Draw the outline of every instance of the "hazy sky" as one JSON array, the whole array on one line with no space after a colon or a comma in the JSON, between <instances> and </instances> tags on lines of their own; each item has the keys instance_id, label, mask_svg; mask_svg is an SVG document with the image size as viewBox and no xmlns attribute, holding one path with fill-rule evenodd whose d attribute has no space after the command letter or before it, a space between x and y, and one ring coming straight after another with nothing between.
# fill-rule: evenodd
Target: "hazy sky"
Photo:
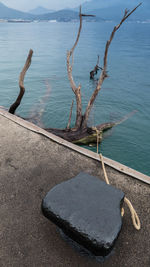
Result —
<instances>
[{"instance_id":1,"label":"hazy sky","mask_svg":"<svg viewBox=\"0 0 150 267\"><path fill-rule=\"evenodd\" d=\"M76 7L80 4L86 1L87 0L0 0L0 2L1 2L9 7L16 9L22 10L26 11L36 7L40 5L41 6L51 9L59 9L69 7Z\"/></svg>"},{"instance_id":2,"label":"hazy sky","mask_svg":"<svg viewBox=\"0 0 150 267\"><path fill-rule=\"evenodd\" d=\"M25 11L27 11L36 7L40 5L41 6L51 9L62 9L67 7L71 7L71 8L79 6L81 4L86 1L91 1L89 0L0 0L3 4L5 4L9 7L20 10ZM150 1L150 0L97 0L97 1L101 1L101 4L109 5L115 3L117 3L125 1L126 3L129 1L130 3L137 4L140 2L141 2L145 3Z\"/></svg>"}]
</instances>

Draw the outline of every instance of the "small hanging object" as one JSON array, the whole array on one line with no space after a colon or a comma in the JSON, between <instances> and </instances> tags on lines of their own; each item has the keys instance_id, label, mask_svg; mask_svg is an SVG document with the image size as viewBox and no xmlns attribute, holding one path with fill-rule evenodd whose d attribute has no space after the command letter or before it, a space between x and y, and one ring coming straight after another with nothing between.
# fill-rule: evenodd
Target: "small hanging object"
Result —
<instances>
[{"instance_id":1,"label":"small hanging object","mask_svg":"<svg viewBox=\"0 0 150 267\"><path fill-rule=\"evenodd\" d=\"M79 173L76 177L57 185L50 190L42 202L42 208L43 214L60 228L65 234L97 256L106 256L110 253L119 234L121 229L122 223L121 208L124 201L124 193L120 190L102 181L98 178L85 173Z\"/></svg>"}]
</instances>

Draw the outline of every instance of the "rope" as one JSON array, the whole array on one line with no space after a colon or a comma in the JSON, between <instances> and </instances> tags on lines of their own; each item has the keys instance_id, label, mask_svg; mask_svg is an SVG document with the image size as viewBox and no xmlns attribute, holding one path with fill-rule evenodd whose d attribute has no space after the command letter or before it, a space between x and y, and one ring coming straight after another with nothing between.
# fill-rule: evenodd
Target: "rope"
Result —
<instances>
[{"instance_id":1,"label":"rope","mask_svg":"<svg viewBox=\"0 0 150 267\"><path fill-rule=\"evenodd\" d=\"M126 198L125 196L124 201L128 206L130 210L131 215L133 224L136 229L136 230L140 230L141 229L141 225L140 220L134 208L128 198Z\"/></svg>"},{"instance_id":2,"label":"rope","mask_svg":"<svg viewBox=\"0 0 150 267\"><path fill-rule=\"evenodd\" d=\"M125 203L127 204L130 211L133 224L136 230L140 230L141 228L141 224L138 216L133 206L129 200L129 199L125 197L124 200ZM104 174L105 180L107 184L110 184L106 171L104 163L102 154L99 154L100 159L101 161ZM122 207L121 213L122 217L124 214L124 210Z\"/></svg>"},{"instance_id":3,"label":"rope","mask_svg":"<svg viewBox=\"0 0 150 267\"><path fill-rule=\"evenodd\" d=\"M133 206L129 200L129 199L125 197L124 200L124 201L127 205L130 211L133 225L134 226L136 230L140 230L141 229L141 225L140 220ZM102 164L102 168L104 173L105 180L108 185L110 184L107 174L104 163L103 157L101 153L99 155L98 142L99 144L99 139L100 131L95 127L93 127L93 130L95 130L97 134L97 155L98 153ZM124 213L124 208L122 208L121 211L121 215L123 218L125 211Z\"/></svg>"},{"instance_id":4,"label":"rope","mask_svg":"<svg viewBox=\"0 0 150 267\"><path fill-rule=\"evenodd\" d=\"M96 127L92 127L92 130L95 130L97 135L97 154L99 154L99 142L101 130L100 132Z\"/></svg>"}]
</instances>

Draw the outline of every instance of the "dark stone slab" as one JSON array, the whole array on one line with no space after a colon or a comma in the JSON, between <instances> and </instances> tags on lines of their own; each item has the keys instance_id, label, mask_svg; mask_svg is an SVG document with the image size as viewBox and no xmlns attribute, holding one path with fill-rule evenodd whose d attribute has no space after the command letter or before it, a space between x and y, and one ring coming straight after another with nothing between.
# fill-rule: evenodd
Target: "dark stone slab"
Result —
<instances>
[{"instance_id":1,"label":"dark stone slab","mask_svg":"<svg viewBox=\"0 0 150 267\"><path fill-rule=\"evenodd\" d=\"M95 177L85 173L81 173L73 178L56 186L50 190L42 202L42 210L44 215L62 229L64 233L94 254L100 256L107 256L113 247L121 229L122 221L120 210L124 197L124 193L116 188L106 184L106 183Z\"/></svg>"}]
</instances>

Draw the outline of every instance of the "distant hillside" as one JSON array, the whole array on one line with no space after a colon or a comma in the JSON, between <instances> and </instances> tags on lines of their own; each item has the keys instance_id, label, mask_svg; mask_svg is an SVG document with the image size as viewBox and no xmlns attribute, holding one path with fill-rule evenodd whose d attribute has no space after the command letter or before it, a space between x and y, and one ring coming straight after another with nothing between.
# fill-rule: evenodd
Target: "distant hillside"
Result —
<instances>
[{"instance_id":1,"label":"distant hillside","mask_svg":"<svg viewBox=\"0 0 150 267\"><path fill-rule=\"evenodd\" d=\"M9 8L2 3L0 3L0 19L28 19L26 20L31 19L35 18L34 17L33 15L23 12L10 8Z\"/></svg>"},{"instance_id":2,"label":"distant hillside","mask_svg":"<svg viewBox=\"0 0 150 267\"><path fill-rule=\"evenodd\" d=\"M74 11L66 10L61 10L56 12L44 14L42 15L36 16L36 19L41 20L50 20L65 21L69 21L74 19L78 19L78 13Z\"/></svg>"},{"instance_id":3,"label":"distant hillside","mask_svg":"<svg viewBox=\"0 0 150 267\"><path fill-rule=\"evenodd\" d=\"M45 8L41 6L38 6L37 8L30 10L27 12L35 15L43 15L43 14L55 12L54 10L50 10Z\"/></svg>"},{"instance_id":4,"label":"distant hillside","mask_svg":"<svg viewBox=\"0 0 150 267\"><path fill-rule=\"evenodd\" d=\"M90 11L90 13L96 15L96 17L102 17L106 19L107 20L119 21L122 17L124 13L125 8L126 10L126 5L119 5L108 8L102 8L95 10ZM143 21L149 19L150 19L150 13L149 9L145 8L143 7L145 6L142 6L138 8L135 13L134 12L130 18L129 17L130 22L131 20L133 21L138 20ZM130 11L133 7L133 5L131 9L130 7Z\"/></svg>"},{"instance_id":5,"label":"distant hillside","mask_svg":"<svg viewBox=\"0 0 150 267\"><path fill-rule=\"evenodd\" d=\"M38 13L43 10L44 14L31 14L19 11L8 7L1 3L0 4L0 19L5 19L9 20L13 19L32 20L37 20L41 21L46 20L51 20L62 21L66 22L79 19L78 10L77 8L77 11L68 9L61 10L56 12L52 12L46 13L44 12L48 12L48 10L41 7L38 8L34 11ZM110 1L110 4L113 3L112 0L93 0L89 2L85 2L83 5L83 13L87 13L96 15L96 17L84 17L85 20L92 21L113 20L114 20L118 21L123 15L123 13L126 7L130 9L131 9L136 5L133 5L134 0L133 1L131 6L131 0L126 0L127 2L128 3L124 2L121 4L116 5L108 6L108 1ZM131 16L130 20L146 20L150 19L150 0L149 2L147 1L140 6L136 12ZM97 7L101 4L105 2L106 5L107 3L107 7L99 8Z\"/></svg>"},{"instance_id":6,"label":"distant hillside","mask_svg":"<svg viewBox=\"0 0 150 267\"><path fill-rule=\"evenodd\" d=\"M63 9L65 10L62 10L55 12L42 15L36 17L36 19L43 20L54 20L67 22L68 21L75 20L79 20L79 14L78 12L67 9ZM89 21L94 20L96 19L92 17L87 18L89 17L85 17L83 18ZM100 20L99 17L98 20Z\"/></svg>"},{"instance_id":7,"label":"distant hillside","mask_svg":"<svg viewBox=\"0 0 150 267\"><path fill-rule=\"evenodd\" d=\"M110 7L111 5L112 0L92 0L87 2L86 0L82 5L82 10L85 12L96 9L103 8L107 6L108 6L108 2ZM74 9L77 10L80 8L78 7L76 8Z\"/></svg>"},{"instance_id":8,"label":"distant hillside","mask_svg":"<svg viewBox=\"0 0 150 267\"><path fill-rule=\"evenodd\" d=\"M82 5L82 7L83 11L87 11L94 10L102 8L110 8L116 6L126 6L126 8L130 8L139 4L140 2L140 1L136 0L124 0L126 1L120 0L90 0L89 2L85 1ZM143 5L150 3L149 2L149 0L145 0L141 1L142 3L143 1ZM80 8L78 7L75 9L77 10Z\"/></svg>"},{"instance_id":9,"label":"distant hillside","mask_svg":"<svg viewBox=\"0 0 150 267\"><path fill-rule=\"evenodd\" d=\"M90 2L86 2L82 4L82 8L83 12L94 14L98 17L101 17L107 20L119 20L122 16L123 13L126 8L131 10L133 8L141 1L137 2L137 0L128 0L124 1L116 0L91 0ZM136 11L129 19L130 20L143 20L150 19L150 1L146 0L143 0L142 6L139 7ZM79 8L79 7L75 9L76 10L80 9Z\"/></svg>"},{"instance_id":10,"label":"distant hillside","mask_svg":"<svg viewBox=\"0 0 150 267\"><path fill-rule=\"evenodd\" d=\"M73 20L78 20L79 18L78 12L73 11L68 9L66 10L61 10L56 12L48 13L40 15L36 15L23 12L10 8L1 3L0 4L0 19L5 19L9 20L14 19L31 20L37 20L41 21L46 20L54 20L67 22ZM93 18L89 18L88 20L93 20Z\"/></svg>"}]
</instances>

